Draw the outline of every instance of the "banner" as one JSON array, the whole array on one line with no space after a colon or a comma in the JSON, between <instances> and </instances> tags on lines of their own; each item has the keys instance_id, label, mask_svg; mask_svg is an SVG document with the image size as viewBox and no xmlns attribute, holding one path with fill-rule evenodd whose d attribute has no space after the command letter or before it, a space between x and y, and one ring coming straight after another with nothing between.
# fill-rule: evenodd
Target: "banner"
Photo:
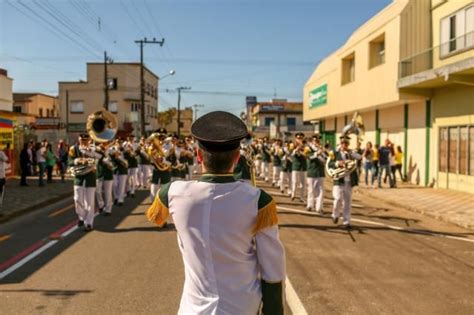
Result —
<instances>
[{"instance_id":1,"label":"banner","mask_svg":"<svg viewBox=\"0 0 474 315\"><path fill-rule=\"evenodd\" d=\"M326 104L327 102L327 84L324 84L310 91L309 95L310 103L309 101L310 108L318 107Z\"/></svg>"}]
</instances>

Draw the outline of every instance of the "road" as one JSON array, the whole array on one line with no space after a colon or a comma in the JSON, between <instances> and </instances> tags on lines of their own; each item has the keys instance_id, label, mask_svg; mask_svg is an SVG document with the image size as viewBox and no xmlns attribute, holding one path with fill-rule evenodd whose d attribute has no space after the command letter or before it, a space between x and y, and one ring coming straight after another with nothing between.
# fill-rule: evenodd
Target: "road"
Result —
<instances>
[{"instance_id":1,"label":"road","mask_svg":"<svg viewBox=\"0 0 474 315\"><path fill-rule=\"evenodd\" d=\"M354 194L353 230L349 231L333 224L329 217L321 217L305 211L303 205L290 199L264 183L259 184L274 195L279 205L280 233L286 249L288 277L308 314L473 314L474 307L474 232L443 223L423 216ZM143 214L149 203L146 191L139 191L134 199L127 199L124 207L115 207L112 217L97 216L94 232L86 233L73 228L75 218L71 200L60 202L0 226L0 275L5 276L0 281L0 302L2 314L39 313L83 314L88 313L137 313L176 314L183 282L183 266L176 242L176 235L172 224L161 230L149 224ZM326 191L325 210L329 211L331 202L330 193ZM42 252L30 259L31 254L44 248ZM22 258L25 264L15 270ZM292 306L294 299L287 301Z\"/></svg>"}]
</instances>

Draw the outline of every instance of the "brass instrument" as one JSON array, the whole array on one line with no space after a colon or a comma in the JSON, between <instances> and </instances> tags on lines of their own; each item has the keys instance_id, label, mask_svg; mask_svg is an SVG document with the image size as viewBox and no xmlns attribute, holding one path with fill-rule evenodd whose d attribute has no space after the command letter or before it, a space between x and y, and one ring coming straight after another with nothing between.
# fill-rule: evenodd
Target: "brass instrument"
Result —
<instances>
[{"instance_id":1,"label":"brass instrument","mask_svg":"<svg viewBox=\"0 0 474 315\"><path fill-rule=\"evenodd\" d=\"M343 178L357 169L357 161L355 156L351 153L351 159L344 161L344 166L338 166L337 164L335 168L329 167L330 162L335 159L334 152L326 162L325 169L328 176L336 180ZM357 137L357 141L361 141L363 137L365 132L365 128L363 122L362 116L357 112L356 112L351 122L343 128L342 132L342 136L347 136L350 134L355 134Z\"/></svg>"},{"instance_id":2,"label":"brass instrument","mask_svg":"<svg viewBox=\"0 0 474 315\"><path fill-rule=\"evenodd\" d=\"M149 150L149 156L151 160L151 161L154 165L159 171L167 171L171 169L171 163L167 160L160 141L160 134L156 133L154 133L149 136L148 140L149 140L151 144Z\"/></svg>"},{"instance_id":3,"label":"brass instrument","mask_svg":"<svg viewBox=\"0 0 474 315\"><path fill-rule=\"evenodd\" d=\"M91 139L96 142L103 143L111 141L115 136L117 132L117 121L114 115L108 111L104 110L99 110L89 115L86 124L86 129ZM90 146L80 146L79 150L83 156L76 159L75 165L68 168L67 173L73 176L82 176L90 173L96 171L96 159L99 159L103 155L93 147L89 145Z\"/></svg>"},{"instance_id":4,"label":"brass instrument","mask_svg":"<svg viewBox=\"0 0 474 315\"><path fill-rule=\"evenodd\" d=\"M256 176L255 163L254 161L255 157L254 150L252 147L252 142L247 140L246 142L245 140L241 142L241 150L242 154L246 160L247 166L249 167L251 178L251 182L252 186L256 186Z\"/></svg>"}]
</instances>

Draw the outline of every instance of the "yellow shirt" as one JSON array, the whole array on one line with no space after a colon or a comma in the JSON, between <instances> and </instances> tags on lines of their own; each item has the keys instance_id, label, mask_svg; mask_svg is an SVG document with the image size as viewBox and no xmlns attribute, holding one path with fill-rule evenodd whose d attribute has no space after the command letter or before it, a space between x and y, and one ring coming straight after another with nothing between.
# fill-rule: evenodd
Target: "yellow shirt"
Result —
<instances>
[{"instance_id":1,"label":"yellow shirt","mask_svg":"<svg viewBox=\"0 0 474 315\"><path fill-rule=\"evenodd\" d=\"M379 154L378 149L374 148L373 149L373 161L378 161L379 159Z\"/></svg>"},{"instance_id":2,"label":"yellow shirt","mask_svg":"<svg viewBox=\"0 0 474 315\"><path fill-rule=\"evenodd\" d=\"M403 153L399 152L398 151L395 155L395 164L402 164L403 157Z\"/></svg>"}]
</instances>

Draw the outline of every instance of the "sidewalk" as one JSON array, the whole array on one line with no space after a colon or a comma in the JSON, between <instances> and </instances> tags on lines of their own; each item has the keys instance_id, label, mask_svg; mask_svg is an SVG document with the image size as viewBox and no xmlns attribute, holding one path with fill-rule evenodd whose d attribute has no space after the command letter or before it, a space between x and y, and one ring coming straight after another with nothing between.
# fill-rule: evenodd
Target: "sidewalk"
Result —
<instances>
[{"instance_id":1,"label":"sidewalk","mask_svg":"<svg viewBox=\"0 0 474 315\"><path fill-rule=\"evenodd\" d=\"M444 189L427 188L414 185L398 183L398 188L387 188L377 189L367 188L365 185L361 185L358 190L362 195L366 195L383 200L390 204L404 208L408 210L424 214L434 218L461 226L465 228L474 229L474 194L472 194Z\"/></svg>"},{"instance_id":2,"label":"sidewalk","mask_svg":"<svg viewBox=\"0 0 474 315\"><path fill-rule=\"evenodd\" d=\"M53 183L47 184L43 187L39 187L37 177L29 177L27 181L29 185L25 187L19 186L20 178L12 178L7 180L6 188L4 196L3 205L0 205L0 223L5 222L12 218L33 210L55 202L73 195L73 182L71 179L67 179L65 183L61 183L60 179L56 177L53 178Z\"/></svg>"}]
</instances>

